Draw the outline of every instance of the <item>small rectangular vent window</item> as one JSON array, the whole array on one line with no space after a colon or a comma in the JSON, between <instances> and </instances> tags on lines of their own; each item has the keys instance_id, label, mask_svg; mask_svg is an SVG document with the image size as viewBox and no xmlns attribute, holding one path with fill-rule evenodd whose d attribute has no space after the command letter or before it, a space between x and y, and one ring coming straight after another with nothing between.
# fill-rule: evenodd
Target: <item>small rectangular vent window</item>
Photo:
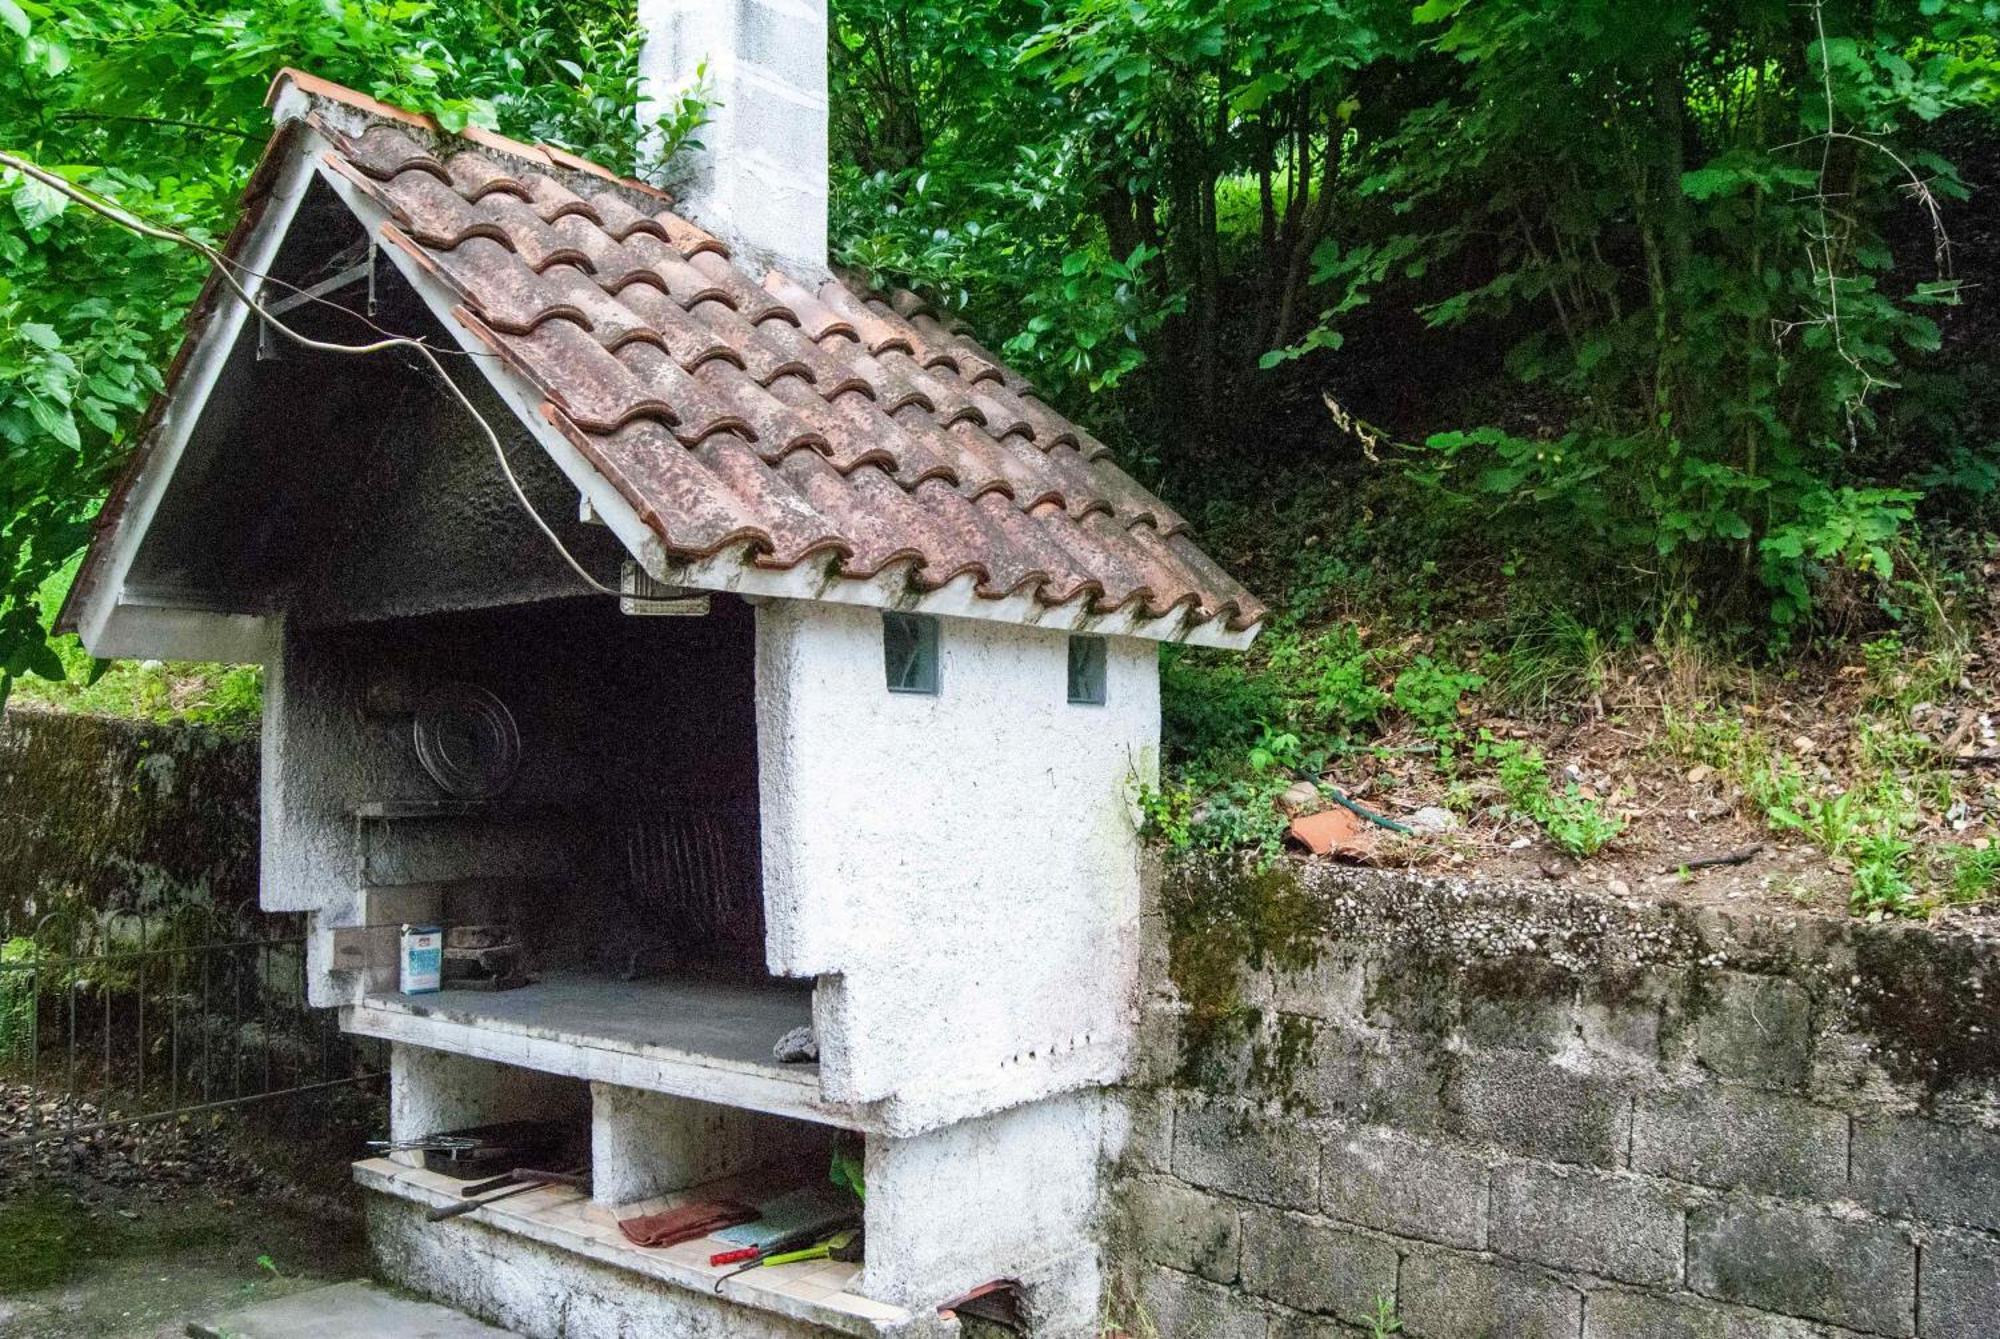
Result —
<instances>
[{"instance_id":1,"label":"small rectangular vent window","mask_svg":"<svg viewBox=\"0 0 2000 1339\"><path fill-rule=\"evenodd\" d=\"M1068 643L1068 701L1073 704L1100 705L1106 703L1106 643L1103 637L1072 635Z\"/></svg>"},{"instance_id":2,"label":"small rectangular vent window","mask_svg":"<svg viewBox=\"0 0 2000 1339\"><path fill-rule=\"evenodd\" d=\"M883 637L886 684L891 692L935 695L939 690L938 621L932 616L885 612L883 616Z\"/></svg>"}]
</instances>

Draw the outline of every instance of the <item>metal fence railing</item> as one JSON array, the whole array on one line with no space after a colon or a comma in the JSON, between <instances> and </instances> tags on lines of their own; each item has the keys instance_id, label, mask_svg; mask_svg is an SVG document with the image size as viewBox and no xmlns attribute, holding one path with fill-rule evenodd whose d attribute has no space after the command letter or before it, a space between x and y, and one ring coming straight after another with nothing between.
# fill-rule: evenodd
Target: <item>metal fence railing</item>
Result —
<instances>
[{"instance_id":1,"label":"metal fence railing","mask_svg":"<svg viewBox=\"0 0 2000 1339\"><path fill-rule=\"evenodd\" d=\"M308 1007L305 990L306 948L304 916L191 905L148 911L57 909L26 925L0 924L0 1076L28 1086L38 1098L0 1142L0 1148L362 1082L375 1076L366 1056L339 1032L333 1011Z\"/></svg>"}]
</instances>

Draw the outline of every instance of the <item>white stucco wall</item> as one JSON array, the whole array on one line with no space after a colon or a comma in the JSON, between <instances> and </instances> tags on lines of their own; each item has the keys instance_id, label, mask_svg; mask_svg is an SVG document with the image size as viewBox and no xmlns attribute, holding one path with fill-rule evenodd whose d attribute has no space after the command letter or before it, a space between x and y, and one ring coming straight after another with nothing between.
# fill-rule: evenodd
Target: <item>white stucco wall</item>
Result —
<instances>
[{"instance_id":1,"label":"white stucco wall","mask_svg":"<svg viewBox=\"0 0 2000 1339\"><path fill-rule=\"evenodd\" d=\"M567 860L561 844L519 818L392 823L355 818L356 807L366 801L436 793L417 768L407 716L370 716L363 707L370 676L394 664L381 649L287 624L276 636L266 671L262 736L260 904L264 910L313 912L307 942L308 1002L319 1008L352 1003L364 987L358 974L333 971L333 930L362 925L366 889L407 887L454 879L513 878L559 873Z\"/></svg>"},{"instance_id":2,"label":"white stucco wall","mask_svg":"<svg viewBox=\"0 0 2000 1339\"><path fill-rule=\"evenodd\" d=\"M911 1138L870 1137L867 1148L866 1259L862 1290L872 1297L924 1311L1000 1276L1019 1281L1032 1312L1033 1334L1050 1339L1069 1339L1096 1334L1100 1297L1097 1254L1091 1232L1102 1146L1104 1096L1095 1092L1065 1095L958 1123Z\"/></svg>"},{"instance_id":3,"label":"white stucco wall","mask_svg":"<svg viewBox=\"0 0 2000 1339\"><path fill-rule=\"evenodd\" d=\"M390 1045L390 1139L410 1140L445 1131L507 1120L545 1119L574 1121L587 1118L590 1108L590 1089L580 1082L525 1069L404 1044ZM421 1165L421 1154L397 1154L412 1167Z\"/></svg>"},{"instance_id":4,"label":"white stucco wall","mask_svg":"<svg viewBox=\"0 0 2000 1339\"><path fill-rule=\"evenodd\" d=\"M763 1165L786 1162L816 1168L824 1161L828 1137L825 1128L727 1106L597 1082L590 1084L592 1193L599 1204L616 1207L725 1177Z\"/></svg>"},{"instance_id":5,"label":"white stucco wall","mask_svg":"<svg viewBox=\"0 0 2000 1339\"><path fill-rule=\"evenodd\" d=\"M888 1129L909 1132L1121 1075L1135 1009L1139 860L1131 793L1134 780L1156 780L1158 743L1157 647L1131 638L1110 641L1104 706L1068 704L1066 633L963 620L941 621L941 691L935 696L892 694L885 687L880 614L867 608L775 601L757 610L759 768L770 966L782 974L821 977L815 1005L826 1094L831 1100L879 1103Z\"/></svg>"}]
</instances>

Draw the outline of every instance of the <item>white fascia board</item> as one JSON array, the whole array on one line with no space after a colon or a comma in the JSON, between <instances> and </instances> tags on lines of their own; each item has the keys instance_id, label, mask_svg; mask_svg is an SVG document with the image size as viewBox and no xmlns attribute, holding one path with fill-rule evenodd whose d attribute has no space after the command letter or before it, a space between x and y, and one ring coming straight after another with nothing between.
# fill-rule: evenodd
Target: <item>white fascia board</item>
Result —
<instances>
[{"instance_id":1,"label":"white fascia board","mask_svg":"<svg viewBox=\"0 0 2000 1339\"><path fill-rule=\"evenodd\" d=\"M266 664L272 656L275 621L263 615L228 613L189 607L142 603L121 599L110 607L107 617L99 626L82 630L85 647L99 659L150 659L217 662L225 664Z\"/></svg>"},{"instance_id":2,"label":"white fascia board","mask_svg":"<svg viewBox=\"0 0 2000 1339\"><path fill-rule=\"evenodd\" d=\"M700 560L675 559L625 498L541 412L543 394L450 314L460 301L446 284L398 245L383 245L380 250L427 303L443 329L468 354L505 405L578 490L581 499L649 575L667 585L750 596L849 604L1045 628L1242 650L1252 643L1261 627L1233 631L1218 619L1191 625L1185 609L1150 620L1134 609L1094 615L1080 599L1054 608L1023 592L1001 599L980 597L971 576L963 575L935 591L918 593L908 581L908 563L893 564L868 580L838 577L825 562L806 561L784 570L757 566L751 545L736 546ZM339 174L319 165L320 179L335 191L373 235L391 220L387 212ZM308 135L306 154L317 166L325 141Z\"/></svg>"},{"instance_id":3,"label":"white fascia board","mask_svg":"<svg viewBox=\"0 0 2000 1339\"><path fill-rule=\"evenodd\" d=\"M147 656L236 662L261 661L268 646L267 619L258 615L230 614L128 598L125 586L134 562L216 384L252 314L236 292L225 287L172 396L151 431L145 463L131 485L121 517L112 530L104 570L83 601L76 621L81 641L95 655L106 658ZM260 274L268 270L299 208L313 175L299 144L291 147L265 211L235 257L239 273Z\"/></svg>"},{"instance_id":4,"label":"white fascia board","mask_svg":"<svg viewBox=\"0 0 2000 1339\"><path fill-rule=\"evenodd\" d=\"M895 563L869 579L842 578L833 573L828 562L804 562L785 570L756 566L753 549L748 545L699 560L664 559L664 568L648 572L665 584L771 598L840 603L1105 636L1118 636L1240 650L1250 646L1262 626L1232 631L1219 619L1190 625L1185 610L1150 620L1134 607L1107 614L1093 614L1082 599L1051 607L1027 591L997 599L977 595L975 577L964 573L934 591L919 592L910 585L910 562Z\"/></svg>"}]
</instances>

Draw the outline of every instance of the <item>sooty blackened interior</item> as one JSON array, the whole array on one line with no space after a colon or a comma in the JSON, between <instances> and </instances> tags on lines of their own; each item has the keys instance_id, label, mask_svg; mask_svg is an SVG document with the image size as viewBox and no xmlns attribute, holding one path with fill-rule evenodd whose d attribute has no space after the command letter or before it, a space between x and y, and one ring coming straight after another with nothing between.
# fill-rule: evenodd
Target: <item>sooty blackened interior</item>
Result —
<instances>
[{"instance_id":1,"label":"sooty blackened interior","mask_svg":"<svg viewBox=\"0 0 2000 1339\"><path fill-rule=\"evenodd\" d=\"M368 661L368 710L401 736L408 758L378 805L363 808L371 864L446 885L442 918L447 926L495 926L518 941L523 974L572 972L643 977L685 971L764 978L764 929L759 868L752 610L730 597L716 597L703 617L627 617L610 598L584 598L414 619L331 633ZM518 735L518 768L502 792L488 799L456 800L417 754L414 711L442 686L470 685L503 705ZM477 728L457 739L449 728L430 740L433 765L475 751Z\"/></svg>"}]
</instances>

